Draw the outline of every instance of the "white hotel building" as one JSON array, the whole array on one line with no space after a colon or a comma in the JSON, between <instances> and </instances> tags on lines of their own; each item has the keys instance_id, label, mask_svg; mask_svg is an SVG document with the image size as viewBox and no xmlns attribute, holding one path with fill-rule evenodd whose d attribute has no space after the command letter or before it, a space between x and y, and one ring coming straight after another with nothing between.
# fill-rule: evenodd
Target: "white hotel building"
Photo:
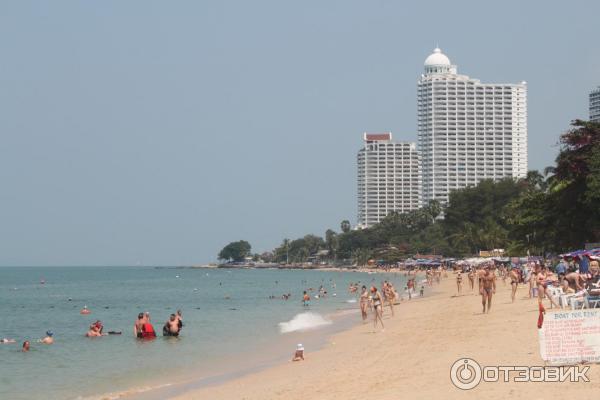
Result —
<instances>
[{"instance_id":1,"label":"white hotel building","mask_svg":"<svg viewBox=\"0 0 600 400\"><path fill-rule=\"evenodd\" d=\"M424 73L418 81L418 142L421 155L423 203L435 198L445 204L448 200L450 191L474 185L484 179L521 178L527 175L527 90L525 82L517 84L487 84L457 73L457 67L438 48L425 60Z\"/></svg>"},{"instance_id":2,"label":"white hotel building","mask_svg":"<svg viewBox=\"0 0 600 400\"><path fill-rule=\"evenodd\" d=\"M591 91L589 95L589 107L590 121L600 123L600 85L599 87Z\"/></svg>"},{"instance_id":3,"label":"white hotel building","mask_svg":"<svg viewBox=\"0 0 600 400\"><path fill-rule=\"evenodd\" d=\"M364 133L364 146L357 154L358 174L358 227L363 228L371 226L379 222L393 210L401 213L420 208L422 204L421 197L421 173L420 156L416 149L416 144L407 142L393 142L391 133L375 134Z\"/></svg>"}]
</instances>

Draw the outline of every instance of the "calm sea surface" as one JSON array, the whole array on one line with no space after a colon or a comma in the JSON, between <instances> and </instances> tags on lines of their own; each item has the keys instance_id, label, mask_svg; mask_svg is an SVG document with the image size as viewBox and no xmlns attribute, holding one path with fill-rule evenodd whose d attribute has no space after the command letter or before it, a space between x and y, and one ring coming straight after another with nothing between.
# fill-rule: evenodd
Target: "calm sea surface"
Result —
<instances>
[{"instance_id":1,"label":"calm sea surface","mask_svg":"<svg viewBox=\"0 0 600 400\"><path fill-rule=\"evenodd\" d=\"M277 270L243 270L131 267L1 267L0 272L0 338L15 338L18 344L0 344L0 399L78 399L168 383L190 371L270 343L283 336L281 322L286 323L284 330L296 330L318 324L337 311L356 308L355 297L347 292L349 282L379 283L384 279L392 280L399 290L404 286L405 277L392 274L376 275L348 272ZM181 308L185 325L180 338L159 338L148 342L134 339L133 324L139 312L150 312L155 329L161 336L162 326L170 314ZM105 331L123 331L122 335L90 339L83 336L89 325L97 319L103 320ZM317 289L322 285L329 292L328 298L311 301L311 307L301 306L301 291L310 287ZM46 346L33 342L44 336L46 330L54 331L55 345ZM20 348L23 340L30 340L32 344L30 353L21 353ZM292 293L290 300L269 299L269 295L280 296L285 293ZM79 315L85 305L93 312L89 315Z\"/></svg>"}]
</instances>

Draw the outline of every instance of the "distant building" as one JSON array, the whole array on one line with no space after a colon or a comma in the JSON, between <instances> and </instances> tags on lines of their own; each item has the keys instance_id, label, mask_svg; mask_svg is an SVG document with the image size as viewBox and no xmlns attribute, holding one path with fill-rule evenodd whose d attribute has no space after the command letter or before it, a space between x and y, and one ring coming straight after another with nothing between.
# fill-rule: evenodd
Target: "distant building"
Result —
<instances>
[{"instance_id":1,"label":"distant building","mask_svg":"<svg viewBox=\"0 0 600 400\"><path fill-rule=\"evenodd\" d=\"M437 47L424 63L424 73L418 81L418 142L421 155L423 180L422 184L423 202L434 199L447 204L450 191L474 185L484 179L521 178L526 176L528 167L527 146L527 88L525 82L514 84L487 84L457 73L457 68Z\"/></svg>"},{"instance_id":2,"label":"distant building","mask_svg":"<svg viewBox=\"0 0 600 400\"><path fill-rule=\"evenodd\" d=\"M364 133L364 146L358 153L357 159L358 169L358 228L369 227L379 222L391 212L396 211L401 213L420 208L422 204L421 197L421 172L420 157L415 143L403 142L393 142L391 133L375 134Z\"/></svg>"},{"instance_id":3,"label":"distant building","mask_svg":"<svg viewBox=\"0 0 600 400\"><path fill-rule=\"evenodd\" d=\"M589 95L589 107L590 121L600 123L600 85L599 87L591 91Z\"/></svg>"}]
</instances>

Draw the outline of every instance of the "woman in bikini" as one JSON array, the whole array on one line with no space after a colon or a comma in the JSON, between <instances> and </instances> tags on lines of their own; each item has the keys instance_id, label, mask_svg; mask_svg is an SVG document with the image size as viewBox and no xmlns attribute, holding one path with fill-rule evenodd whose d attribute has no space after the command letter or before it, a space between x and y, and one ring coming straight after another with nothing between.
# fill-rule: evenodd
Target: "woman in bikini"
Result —
<instances>
[{"instance_id":1,"label":"woman in bikini","mask_svg":"<svg viewBox=\"0 0 600 400\"><path fill-rule=\"evenodd\" d=\"M538 302L541 304L545 296L550 300L551 304L558 308L560 308L559 306L547 292L548 285L552 282L554 274L548 271L545 266L542 266L540 271L537 275L538 300Z\"/></svg>"},{"instance_id":2,"label":"woman in bikini","mask_svg":"<svg viewBox=\"0 0 600 400\"><path fill-rule=\"evenodd\" d=\"M392 316L394 316L394 311L395 293L392 284L388 282L386 282L383 287L383 289L384 297L385 301L389 303L390 309Z\"/></svg>"},{"instance_id":3,"label":"woman in bikini","mask_svg":"<svg viewBox=\"0 0 600 400\"><path fill-rule=\"evenodd\" d=\"M360 296L359 304L363 321L366 321L367 317L367 312L369 305L369 294L367 288L363 284L362 289Z\"/></svg>"},{"instance_id":4,"label":"woman in bikini","mask_svg":"<svg viewBox=\"0 0 600 400\"><path fill-rule=\"evenodd\" d=\"M380 293L375 286L372 286L370 290L372 295L370 296L371 302L374 312L374 328L377 329L377 321L379 320L381 324L383 331L384 327L382 318L383 308L383 299Z\"/></svg>"}]
</instances>

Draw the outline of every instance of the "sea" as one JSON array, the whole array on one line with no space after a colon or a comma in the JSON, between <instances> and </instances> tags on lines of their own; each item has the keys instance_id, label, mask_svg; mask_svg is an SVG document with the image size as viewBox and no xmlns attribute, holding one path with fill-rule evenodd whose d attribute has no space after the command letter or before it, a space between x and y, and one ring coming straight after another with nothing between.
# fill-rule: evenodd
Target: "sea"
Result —
<instances>
[{"instance_id":1,"label":"sea","mask_svg":"<svg viewBox=\"0 0 600 400\"><path fill-rule=\"evenodd\" d=\"M360 323L357 295L348 292L349 283L381 285L382 280L389 280L399 289L403 289L406 278L398 273L370 274L357 272L314 270L183 268L179 267L0 267L0 338L16 339L16 344L0 344L0 399L22 400L55 399L83 400L133 398L142 393L144 399L163 398L185 389L223 381L291 358L297 342L303 342L308 353L325 343L327 335ZM139 312L148 312L159 337L149 341L134 338L134 323ZM162 337L162 328L170 314L182 309L184 326L179 338ZM111 335L98 338L85 338L89 325L101 319L105 331L121 331L122 335ZM54 334L55 344L47 346L37 342L50 329ZM302 291L313 288L310 306L302 306ZM31 341L31 350L25 353L20 350L24 340ZM321 285L329 293L323 298L315 298ZM92 312L88 316L79 313L85 306ZM287 301L281 297L285 294L292 294Z\"/></svg>"}]
</instances>

